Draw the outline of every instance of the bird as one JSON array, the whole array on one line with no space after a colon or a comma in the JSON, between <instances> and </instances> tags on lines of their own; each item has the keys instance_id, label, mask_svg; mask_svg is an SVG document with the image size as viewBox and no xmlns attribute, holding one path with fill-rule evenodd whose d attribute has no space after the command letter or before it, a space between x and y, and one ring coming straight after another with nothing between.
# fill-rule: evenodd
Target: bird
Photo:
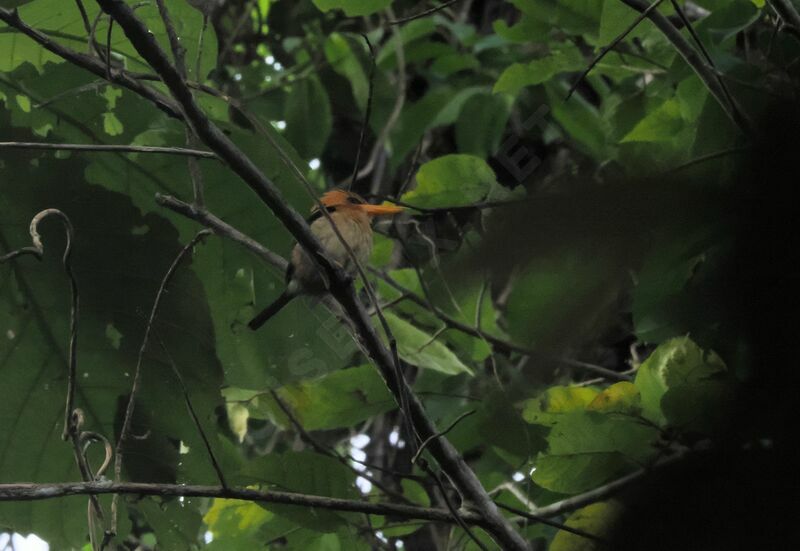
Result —
<instances>
[{"instance_id":1,"label":"bird","mask_svg":"<svg viewBox=\"0 0 800 551\"><path fill-rule=\"evenodd\" d=\"M374 205L368 203L356 193L336 188L323 194L319 202L327 212L344 240L349 246L361 266L368 261L372 251L373 241L371 223L374 216L391 216L402 212L404 208L393 205ZM298 295L320 295L326 292L326 284L313 260L300 244L296 244L293 249L286 275L286 288L278 298L265 308L247 324L250 329L257 330ZM357 267L352 258L331 226L331 222L320 209L318 204L313 207L308 222L312 232L320 242L325 252L326 256L351 275L357 271Z\"/></svg>"}]
</instances>

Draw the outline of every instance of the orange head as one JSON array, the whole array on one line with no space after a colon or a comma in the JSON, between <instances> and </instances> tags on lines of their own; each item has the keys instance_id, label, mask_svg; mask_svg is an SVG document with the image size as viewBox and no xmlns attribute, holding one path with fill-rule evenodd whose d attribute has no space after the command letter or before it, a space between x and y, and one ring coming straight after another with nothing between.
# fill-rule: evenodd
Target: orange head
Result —
<instances>
[{"instance_id":1,"label":"orange head","mask_svg":"<svg viewBox=\"0 0 800 551\"><path fill-rule=\"evenodd\" d=\"M386 215L393 215L402 212L404 208L393 205L373 205L368 203L358 195L352 192L339 189L333 189L323 194L321 201L322 205L330 210L337 209L351 209L371 216Z\"/></svg>"}]
</instances>

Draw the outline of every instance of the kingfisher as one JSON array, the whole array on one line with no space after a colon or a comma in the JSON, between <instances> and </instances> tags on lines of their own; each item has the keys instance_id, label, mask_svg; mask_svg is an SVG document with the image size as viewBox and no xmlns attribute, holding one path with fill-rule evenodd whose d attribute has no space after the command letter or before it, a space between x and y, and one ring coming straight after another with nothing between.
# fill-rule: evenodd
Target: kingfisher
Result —
<instances>
[{"instance_id":1,"label":"kingfisher","mask_svg":"<svg viewBox=\"0 0 800 551\"><path fill-rule=\"evenodd\" d=\"M364 199L355 193L339 189L333 189L323 194L319 203L329 214L331 220L327 218L316 204L313 208L308 221L311 231L321 243L327 257L349 274L354 275L357 271L357 267L350 255L331 225L332 221L362 267L369 260L373 245L373 235L371 223L375 216L392 216L404 211L402 207L391 205L375 205L367 203ZM258 329L292 300L299 295L320 295L326 292L326 286L318 268L303 247L297 244L293 248L286 276L287 287L280 296L250 321L248 325L252 330Z\"/></svg>"}]
</instances>

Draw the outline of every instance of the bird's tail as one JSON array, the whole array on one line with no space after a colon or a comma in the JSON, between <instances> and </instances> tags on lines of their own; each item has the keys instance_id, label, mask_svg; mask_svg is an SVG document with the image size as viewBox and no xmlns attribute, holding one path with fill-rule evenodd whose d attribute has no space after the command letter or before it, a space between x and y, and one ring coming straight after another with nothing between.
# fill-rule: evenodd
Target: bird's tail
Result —
<instances>
[{"instance_id":1,"label":"bird's tail","mask_svg":"<svg viewBox=\"0 0 800 551\"><path fill-rule=\"evenodd\" d=\"M265 308L248 323L248 327L252 330L257 330L271 318L276 314L294 298L297 296L297 292L287 288L277 299Z\"/></svg>"}]
</instances>

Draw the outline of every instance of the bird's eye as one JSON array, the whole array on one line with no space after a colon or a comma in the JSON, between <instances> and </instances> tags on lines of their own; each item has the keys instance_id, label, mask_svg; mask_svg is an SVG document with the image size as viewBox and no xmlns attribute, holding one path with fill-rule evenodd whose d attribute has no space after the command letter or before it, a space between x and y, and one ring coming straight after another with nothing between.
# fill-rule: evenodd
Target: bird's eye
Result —
<instances>
[{"instance_id":1,"label":"bird's eye","mask_svg":"<svg viewBox=\"0 0 800 551\"><path fill-rule=\"evenodd\" d=\"M347 199L350 204L363 204L364 202L360 198L352 196L349 196L348 199Z\"/></svg>"}]
</instances>

